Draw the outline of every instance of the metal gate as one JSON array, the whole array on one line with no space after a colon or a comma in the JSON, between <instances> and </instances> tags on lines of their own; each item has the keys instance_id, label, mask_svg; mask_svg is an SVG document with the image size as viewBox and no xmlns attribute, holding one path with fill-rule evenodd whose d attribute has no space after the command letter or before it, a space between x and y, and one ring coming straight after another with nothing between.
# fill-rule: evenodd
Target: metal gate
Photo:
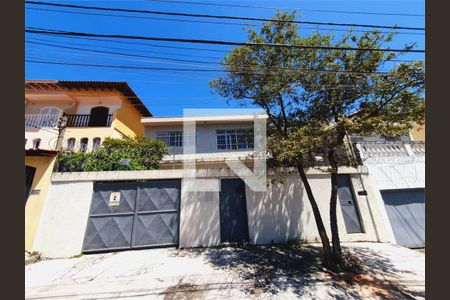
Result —
<instances>
[{"instance_id":1,"label":"metal gate","mask_svg":"<svg viewBox=\"0 0 450 300\"><path fill-rule=\"evenodd\" d=\"M351 182L350 176L347 174L339 174L337 177L338 193L338 197L347 233L362 233L363 231L359 211L354 194L353 188Z\"/></svg>"},{"instance_id":2,"label":"metal gate","mask_svg":"<svg viewBox=\"0 0 450 300\"><path fill-rule=\"evenodd\" d=\"M157 181L118 183L95 183L89 218L84 239L83 252L90 252L108 250L114 250L160 246L172 246L178 244L180 195L181 185L180 180Z\"/></svg>"},{"instance_id":3,"label":"metal gate","mask_svg":"<svg viewBox=\"0 0 450 300\"><path fill-rule=\"evenodd\" d=\"M247 210L246 202L245 183L240 179L221 179L220 204L220 218L221 238L221 242L238 242L247 241L249 237L248 229Z\"/></svg>"},{"instance_id":4,"label":"metal gate","mask_svg":"<svg viewBox=\"0 0 450 300\"><path fill-rule=\"evenodd\" d=\"M381 194L384 201L386 209L397 243L398 244L406 247L415 248L420 248L425 247L425 195L424 190L382 190Z\"/></svg>"}]
</instances>

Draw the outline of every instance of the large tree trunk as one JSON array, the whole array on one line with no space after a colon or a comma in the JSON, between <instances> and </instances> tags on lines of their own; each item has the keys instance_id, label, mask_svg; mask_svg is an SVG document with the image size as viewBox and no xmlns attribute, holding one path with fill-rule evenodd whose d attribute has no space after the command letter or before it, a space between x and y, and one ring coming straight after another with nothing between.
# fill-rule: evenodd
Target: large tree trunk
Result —
<instances>
[{"instance_id":1,"label":"large tree trunk","mask_svg":"<svg viewBox=\"0 0 450 300\"><path fill-rule=\"evenodd\" d=\"M298 164L297 168L306 191L310 204L311 204L317 227L321 241L323 250L323 259L324 265L328 267L331 266L332 260L333 259L329 239L327 235L323 221L317 203L313 194L304 170L302 166Z\"/></svg>"},{"instance_id":2,"label":"large tree trunk","mask_svg":"<svg viewBox=\"0 0 450 300\"><path fill-rule=\"evenodd\" d=\"M330 208L330 223L332 238L333 259L333 263L337 265L342 265L342 254L339 236L337 220L337 195L338 187L337 182L338 170L338 166L334 156L334 150L329 150L328 154L331 167L331 185Z\"/></svg>"}]
</instances>

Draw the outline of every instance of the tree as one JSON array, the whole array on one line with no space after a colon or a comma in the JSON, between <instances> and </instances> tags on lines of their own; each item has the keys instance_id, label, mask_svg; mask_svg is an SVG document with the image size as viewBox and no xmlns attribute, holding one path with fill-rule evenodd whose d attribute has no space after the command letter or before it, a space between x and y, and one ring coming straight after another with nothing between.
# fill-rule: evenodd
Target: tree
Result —
<instances>
[{"instance_id":1,"label":"tree","mask_svg":"<svg viewBox=\"0 0 450 300\"><path fill-rule=\"evenodd\" d=\"M350 32L338 38L329 34L324 35L314 32L307 36L301 36L295 22L295 13L278 13L271 20L263 24L259 30L248 29L248 42L253 44L234 48L224 59L223 63L226 74L209 83L213 91L230 100L236 100L244 105L250 103L262 107L269 116L268 145L272 158L271 163L273 167L294 167L299 174L311 205L322 244L323 262L328 267L341 267L343 263L336 216L337 198L337 176L340 165L355 166L356 161L349 151L347 139L348 134L369 135L399 135L424 119L425 102L422 96L424 89L424 67L422 62L400 63L392 66L389 71L382 71L382 67L387 65L404 53L387 51L348 50L336 49L345 47L379 49L385 44L392 41L395 33L383 34L377 31L369 31L358 35ZM306 174L306 169L318 166L317 156L322 156L329 166L331 190L330 201L330 226L332 237L332 248L317 203ZM279 47L263 44L274 44L335 47L331 49L317 49L294 47ZM414 45L405 45L404 51L411 49Z\"/></svg>"},{"instance_id":2,"label":"tree","mask_svg":"<svg viewBox=\"0 0 450 300\"><path fill-rule=\"evenodd\" d=\"M106 137L100 148L93 152L86 153L80 152L71 152L63 153L59 158L59 171L64 172L99 171L122 170L144 170L159 169L161 158L168 153L168 148L166 144L161 141L139 136L131 137L124 136L120 139Z\"/></svg>"}]
</instances>

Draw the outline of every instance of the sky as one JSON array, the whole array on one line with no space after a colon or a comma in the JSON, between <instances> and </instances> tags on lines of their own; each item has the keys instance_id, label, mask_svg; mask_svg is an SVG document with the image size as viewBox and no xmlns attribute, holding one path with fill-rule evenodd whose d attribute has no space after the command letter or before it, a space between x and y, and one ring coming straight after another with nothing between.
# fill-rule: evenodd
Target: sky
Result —
<instances>
[{"instance_id":1,"label":"sky","mask_svg":"<svg viewBox=\"0 0 450 300\"><path fill-rule=\"evenodd\" d=\"M180 0L176 3L151 0L133 1L52 1L47 2L92 6L174 12L268 18L276 13L276 8L289 9L296 8L298 20L307 21L417 27L425 28L425 16L402 16L385 14L402 14L425 15L425 2L420 0L384 1L359 0L355 1L296 1L280 0L276 1L254 0ZM122 40L128 43L50 36L26 33L26 60L46 62L140 66L161 68L208 69L216 69L220 67L214 63L220 62L232 46ZM166 70L140 70L84 66L60 65L26 62L25 69L26 80L73 80L126 81L153 114L155 116L180 116L186 108L202 109L209 108L237 108L242 106L236 101L228 101L211 92L208 82L218 77L221 73L213 72L193 72ZM143 36L238 41L246 41L245 24L254 24L253 28L258 28L259 22L137 14L93 11L26 4L26 27L32 27L58 30L107 34L139 35ZM392 42L384 46L395 48L414 41L417 45L415 49L425 49L425 36L423 31L401 31L409 34L398 34ZM317 29L322 33L330 32L339 36L346 27L306 25L300 24L300 33L306 35ZM409 53L400 58L407 60L425 60L425 53ZM382 13L384 14L370 14L327 12L314 10ZM206 4L227 4L254 7L224 7ZM102 53L94 51L105 51L132 54L128 56ZM236 24L204 24L197 21L227 22ZM63 47L73 47L94 50L90 51L69 49ZM204 50L179 49L180 47L201 48ZM138 18L117 17L117 15L137 16ZM204 4L179 3L183 2L200 2ZM84 12L92 15L72 13L66 12ZM207 64L192 61L207 61ZM97 14L108 14L111 16L102 16ZM365 28L353 28L359 30Z\"/></svg>"}]
</instances>

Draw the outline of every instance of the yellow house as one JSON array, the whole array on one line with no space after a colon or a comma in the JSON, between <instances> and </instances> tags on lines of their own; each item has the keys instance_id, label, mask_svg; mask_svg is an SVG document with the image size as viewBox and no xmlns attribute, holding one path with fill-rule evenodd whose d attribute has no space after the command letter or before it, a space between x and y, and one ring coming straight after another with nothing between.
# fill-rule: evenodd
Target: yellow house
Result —
<instances>
[{"instance_id":1,"label":"yellow house","mask_svg":"<svg viewBox=\"0 0 450 300\"><path fill-rule=\"evenodd\" d=\"M413 141L425 141L425 123L422 125L416 124L410 131L410 136Z\"/></svg>"},{"instance_id":2,"label":"yellow house","mask_svg":"<svg viewBox=\"0 0 450 300\"><path fill-rule=\"evenodd\" d=\"M149 117L153 116L137 96L125 82L71 81L39 80L25 81L25 157L26 175L25 198L25 250L30 251L38 228L46 194L49 186L58 151L63 148L78 151L92 151L99 147L106 137L120 138L122 134L130 136L137 135L144 135L144 127L140 121L141 117ZM63 116L66 121L64 127L60 126Z\"/></svg>"}]
</instances>

